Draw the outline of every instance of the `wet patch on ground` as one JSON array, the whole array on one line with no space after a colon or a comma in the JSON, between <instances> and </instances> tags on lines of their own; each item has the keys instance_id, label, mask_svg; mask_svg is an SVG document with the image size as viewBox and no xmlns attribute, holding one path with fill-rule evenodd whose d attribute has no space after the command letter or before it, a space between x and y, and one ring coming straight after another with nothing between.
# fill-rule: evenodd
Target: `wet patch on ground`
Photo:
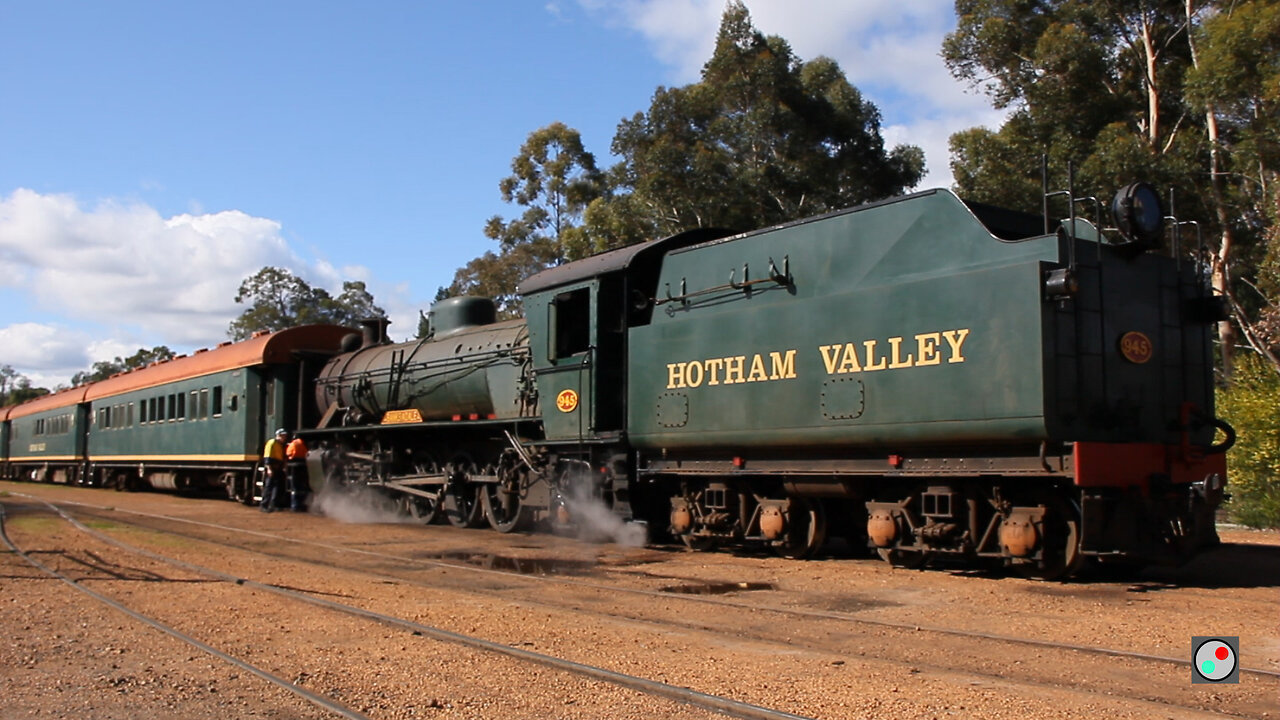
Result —
<instances>
[{"instance_id":1,"label":"wet patch on ground","mask_svg":"<svg viewBox=\"0 0 1280 720\"><path fill-rule=\"evenodd\" d=\"M517 573L527 575L587 575L597 567L597 562L593 559L588 560L541 557L518 557L498 554L466 551L454 551L428 555L429 558L460 563L484 569Z\"/></svg>"},{"instance_id":2,"label":"wet patch on ground","mask_svg":"<svg viewBox=\"0 0 1280 720\"><path fill-rule=\"evenodd\" d=\"M860 595L843 595L839 596L828 596L811 605L813 608L831 612L852 614L876 609L896 607L903 607L904 603L881 599Z\"/></svg>"},{"instance_id":3,"label":"wet patch on ground","mask_svg":"<svg viewBox=\"0 0 1280 720\"><path fill-rule=\"evenodd\" d=\"M775 589L774 584L759 582L723 582L721 583L690 583L668 586L660 588L661 592L680 594L703 595L723 595L737 592L771 590Z\"/></svg>"}]
</instances>

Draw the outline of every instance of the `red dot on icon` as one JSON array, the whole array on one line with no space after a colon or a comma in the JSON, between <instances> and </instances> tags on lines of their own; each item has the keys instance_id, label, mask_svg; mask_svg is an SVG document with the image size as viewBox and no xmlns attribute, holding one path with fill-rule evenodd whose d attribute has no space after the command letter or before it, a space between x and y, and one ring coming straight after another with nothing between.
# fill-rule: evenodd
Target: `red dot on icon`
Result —
<instances>
[{"instance_id":1,"label":"red dot on icon","mask_svg":"<svg viewBox=\"0 0 1280 720\"><path fill-rule=\"evenodd\" d=\"M1215 652L1216 657L1220 660L1226 660L1229 655L1229 650L1224 646L1220 646Z\"/></svg>"}]
</instances>

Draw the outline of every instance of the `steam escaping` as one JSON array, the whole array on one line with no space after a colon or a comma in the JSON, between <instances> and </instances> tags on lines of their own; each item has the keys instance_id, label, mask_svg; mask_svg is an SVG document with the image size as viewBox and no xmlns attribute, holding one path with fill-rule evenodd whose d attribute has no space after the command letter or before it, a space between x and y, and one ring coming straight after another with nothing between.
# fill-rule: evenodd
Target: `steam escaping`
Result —
<instances>
[{"instance_id":1,"label":"steam escaping","mask_svg":"<svg viewBox=\"0 0 1280 720\"><path fill-rule=\"evenodd\" d=\"M648 525L643 522L628 522L615 513L605 502L592 491L592 480L589 473L565 473L569 492L561 496L577 528L578 538L590 542L612 542L628 547L644 547L648 541Z\"/></svg>"},{"instance_id":2,"label":"steam escaping","mask_svg":"<svg viewBox=\"0 0 1280 720\"><path fill-rule=\"evenodd\" d=\"M413 519L403 512L399 504L392 498L376 489L361 485L344 485L334 482L328 482L312 500L310 510L343 523L354 524L374 524L413 523Z\"/></svg>"}]
</instances>

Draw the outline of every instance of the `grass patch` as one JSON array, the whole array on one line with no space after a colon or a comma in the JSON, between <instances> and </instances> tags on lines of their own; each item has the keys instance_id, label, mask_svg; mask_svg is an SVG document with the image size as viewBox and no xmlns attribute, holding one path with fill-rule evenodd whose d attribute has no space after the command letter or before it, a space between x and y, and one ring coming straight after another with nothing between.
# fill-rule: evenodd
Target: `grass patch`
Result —
<instances>
[{"instance_id":1,"label":"grass patch","mask_svg":"<svg viewBox=\"0 0 1280 720\"><path fill-rule=\"evenodd\" d=\"M6 518L6 526L30 533L54 533L66 525L62 520L45 517L27 516L11 517Z\"/></svg>"},{"instance_id":2,"label":"grass patch","mask_svg":"<svg viewBox=\"0 0 1280 720\"><path fill-rule=\"evenodd\" d=\"M97 530L102 530L106 531L111 530L119 530L122 526L114 522L106 520L88 520L83 522L84 526Z\"/></svg>"}]
</instances>

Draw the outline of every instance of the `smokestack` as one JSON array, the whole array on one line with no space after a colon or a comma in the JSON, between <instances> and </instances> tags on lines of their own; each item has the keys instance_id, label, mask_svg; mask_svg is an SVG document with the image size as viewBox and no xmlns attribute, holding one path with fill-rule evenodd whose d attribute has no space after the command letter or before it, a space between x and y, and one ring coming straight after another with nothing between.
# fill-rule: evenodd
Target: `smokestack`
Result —
<instances>
[{"instance_id":1,"label":"smokestack","mask_svg":"<svg viewBox=\"0 0 1280 720\"><path fill-rule=\"evenodd\" d=\"M387 343L387 328L391 321L384 317L376 317L362 320L360 323L362 330L362 342L361 349Z\"/></svg>"}]
</instances>

